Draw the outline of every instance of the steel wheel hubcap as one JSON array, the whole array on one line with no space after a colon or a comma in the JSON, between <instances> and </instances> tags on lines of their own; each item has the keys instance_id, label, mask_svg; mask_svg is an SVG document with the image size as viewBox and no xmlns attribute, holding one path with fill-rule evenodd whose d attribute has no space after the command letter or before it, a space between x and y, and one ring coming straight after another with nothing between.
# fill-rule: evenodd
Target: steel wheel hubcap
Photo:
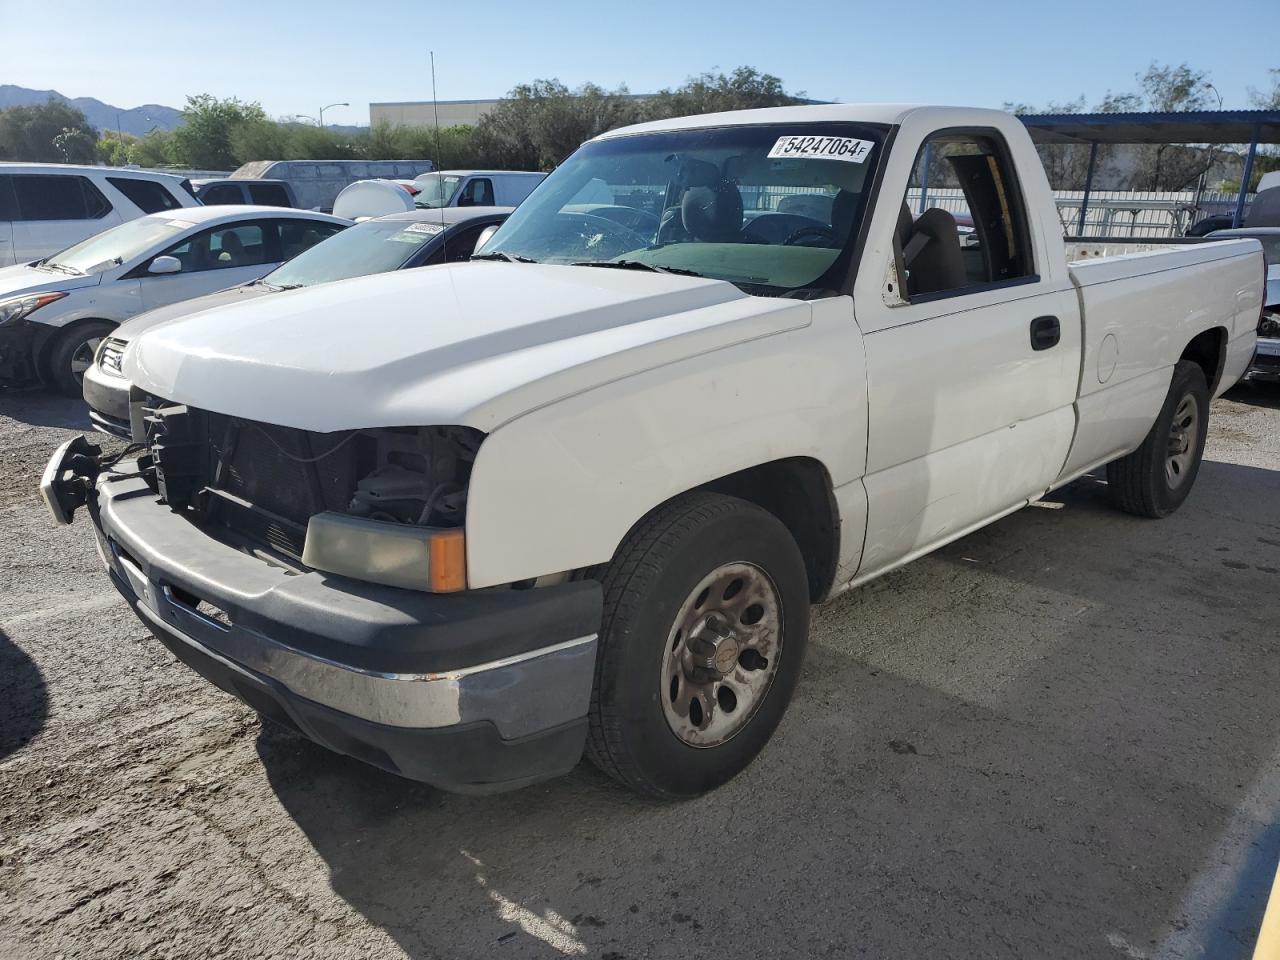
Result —
<instances>
[{"instance_id":1,"label":"steel wheel hubcap","mask_svg":"<svg viewBox=\"0 0 1280 960\"><path fill-rule=\"evenodd\" d=\"M1171 489L1179 487L1185 480L1193 466L1198 433L1199 411L1194 395L1186 395L1180 402L1172 420L1168 441L1166 463L1166 479Z\"/></svg>"},{"instance_id":2,"label":"steel wheel hubcap","mask_svg":"<svg viewBox=\"0 0 1280 960\"><path fill-rule=\"evenodd\" d=\"M697 584L680 607L665 646L660 679L659 696L668 725L681 741L693 747L713 747L728 740L744 728L762 702L777 672L782 641L780 598L775 584L763 569L743 561L720 565Z\"/></svg>"},{"instance_id":3,"label":"steel wheel hubcap","mask_svg":"<svg viewBox=\"0 0 1280 960\"><path fill-rule=\"evenodd\" d=\"M92 363L98 347L102 339L100 336L85 341L75 350L71 358L71 372L78 380L83 378L84 373Z\"/></svg>"}]
</instances>

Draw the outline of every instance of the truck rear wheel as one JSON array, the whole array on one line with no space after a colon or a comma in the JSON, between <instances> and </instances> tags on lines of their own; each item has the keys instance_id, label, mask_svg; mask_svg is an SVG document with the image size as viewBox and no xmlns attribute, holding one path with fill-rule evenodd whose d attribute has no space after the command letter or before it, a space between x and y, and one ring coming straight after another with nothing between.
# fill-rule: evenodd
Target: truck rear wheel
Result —
<instances>
[{"instance_id":1,"label":"truck rear wheel","mask_svg":"<svg viewBox=\"0 0 1280 960\"><path fill-rule=\"evenodd\" d=\"M748 765L770 739L792 697L803 658L809 625L809 593L803 558L789 531L775 516L749 502L719 494L697 493L679 497L645 518L626 538L604 576L605 605L591 706L587 756L605 772L644 795L664 799L695 796L725 783Z\"/></svg>"},{"instance_id":2,"label":"truck rear wheel","mask_svg":"<svg viewBox=\"0 0 1280 960\"><path fill-rule=\"evenodd\" d=\"M1176 510L1188 496L1196 478L1202 457L1207 433L1209 410L1209 392L1203 372L1197 364L1186 360L1177 362L1167 398L1155 422L1140 448L1106 466L1107 481L1113 502L1123 511L1148 518L1162 518Z\"/></svg>"}]
</instances>

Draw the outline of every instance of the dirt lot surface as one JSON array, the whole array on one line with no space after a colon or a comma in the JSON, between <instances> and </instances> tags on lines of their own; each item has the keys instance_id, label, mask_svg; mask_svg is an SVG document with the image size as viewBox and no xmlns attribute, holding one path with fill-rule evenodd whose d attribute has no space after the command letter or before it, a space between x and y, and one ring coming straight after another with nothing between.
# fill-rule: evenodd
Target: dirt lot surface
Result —
<instances>
[{"instance_id":1,"label":"dirt lot surface","mask_svg":"<svg viewBox=\"0 0 1280 960\"><path fill-rule=\"evenodd\" d=\"M1086 480L820 610L798 698L766 754L731 785L701 800L660 807L637 801L584 764L567 779L492 798L455 797L381 773L275 728L177 663L134 619L102 574L86 520L55 530L43 515L34 488L50 449L86 426L82 407L41 394L0 395L0 956L7 958L271 957L330 958L720 957L1223 958L1248 957L1280 850L1280 628L1280 393L1244 392L1216 403L1207 458L1190 501L1170 520L1150 523L1111 511L1099 480Z\"/></svg>"}]
</instances>

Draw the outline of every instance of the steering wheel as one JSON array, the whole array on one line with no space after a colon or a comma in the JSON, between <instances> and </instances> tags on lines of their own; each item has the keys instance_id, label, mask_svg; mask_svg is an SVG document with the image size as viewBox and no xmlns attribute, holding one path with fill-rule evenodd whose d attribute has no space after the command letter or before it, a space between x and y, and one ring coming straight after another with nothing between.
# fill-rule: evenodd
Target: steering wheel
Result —
<instances>
[{"instance_id":1,"label":"steering wheel","mask_svg":"<svg viewBox=\"0 0 1280 960\"><path fill-rule=\"evenodd\" d=\"M796 245L813 246L814 244L801 244L801 238L811 236L822 240L829 241L829 246L836 247L840 245L839 239L832 228L820 225L800 227L788 235L784 241L783 245Z\"/></svg>"},{"instance_id":2,"label":"steering wheel","mask_svg":"<svg viewBox=\"0 0 1280 960\"><path fill-rule=\"evenodd\" d=\"M649 245L652 240L608 218L590 214L561 212L555 215L556 227L555 234L559 237L572 237L577 234L578 245L584 258L607 260ZM563 249L556 249L555 254L564 255Z\"/></svg>"}]
</instances>

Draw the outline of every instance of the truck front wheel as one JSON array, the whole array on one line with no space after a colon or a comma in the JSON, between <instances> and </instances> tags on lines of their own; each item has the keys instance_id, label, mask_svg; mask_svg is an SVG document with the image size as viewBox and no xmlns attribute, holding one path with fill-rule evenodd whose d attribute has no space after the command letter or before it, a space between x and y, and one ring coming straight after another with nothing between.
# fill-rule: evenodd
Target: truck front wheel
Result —
<instances>
[{"instance_id":1,"label":"truck front wheel","mask_svg":"<svg viewBox=\"0 0 1280 960\"><path fill-rule=\"evenodd\" d=\"M681 496L651 513L627 536L604 575L605 605L590 713L589 758L605 772L644 795L664 799L695 796L725 783L748 765L770 739L792 697L803 659L809 625L809 593L803 557L790 533L776 517L753 504L730 496L702 492Z\"/></svg>"},{"instance_id":2,"label":"truck front wheel","mask_svg":"<svg viewBox=\"0 0 1280 960\"><path fill-rule=\"evenodd\" d=\"M1207 434L1209 410L1209 393L1203 370L1193 362L1182 360L1176 364L1169 392L1155 423L1141 446L1131 453L1107 465L1106 474L1112 500L1122 511L1149 518L1162 518L1176 510L1189 495L1200 466Z\"/></svg>"}]
</instances>

